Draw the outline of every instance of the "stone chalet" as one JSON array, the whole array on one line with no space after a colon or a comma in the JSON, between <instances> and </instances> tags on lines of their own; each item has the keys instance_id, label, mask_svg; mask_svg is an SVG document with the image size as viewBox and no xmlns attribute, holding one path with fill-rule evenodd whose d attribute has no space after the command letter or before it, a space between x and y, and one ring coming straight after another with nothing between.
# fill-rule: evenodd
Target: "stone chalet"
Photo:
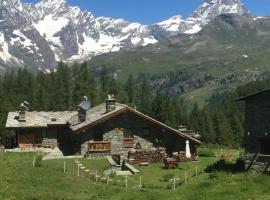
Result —
<instances>
[{"instance_id":1,"label":"stone chalet","mask_svg":"<svg viewBox=\"0 0 270 200\"><path fill-rule=\"evenodd\" d=\"M15 147L20 149L51 148L59 148L65 155L82 154L101 154L107 155L120 153L125 154L131 150L137 149L148 150L156 149L160 147L166 148L167 153L171 155L173 152L184 151L187 139L190 145L191 153L195 154L197 145L201 144L200 141L184 133L158 121L124 104L117 103L115 99L107 99L106 102L97 106L87 110L79 109L78 111L70 112L30 112L24 104L19 107L17 112L9 112L5 128L12 130L16 133L15 143Z\"/></svg>"}]
</instances>

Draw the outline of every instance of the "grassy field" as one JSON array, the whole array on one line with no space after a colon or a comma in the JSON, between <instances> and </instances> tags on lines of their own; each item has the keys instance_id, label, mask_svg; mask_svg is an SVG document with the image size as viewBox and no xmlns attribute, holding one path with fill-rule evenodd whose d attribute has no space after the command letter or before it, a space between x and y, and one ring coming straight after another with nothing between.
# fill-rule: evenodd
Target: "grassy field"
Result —
<instances>
[{"instance_id":1,"label":"grassy field","mask_svg":"<svg viewBox=\"0 0 270 200\"><path fill-rule=\"evenodd\" d=\"M197 162L180 164L178 169L172 170L164 170L161 164L155 164L148 167L136 167L142 172L138 175L128 177L128 187L125 189L125 177L112 177L113 181L106 185L106 183L97 183L88 177L86 173L81 171L79 178L77 175L77 167L74 159L66 160L67 174L63 174L63 166L64 160L57 160L43 161L41 167L32 167L32 161L35 154L31 153L7 153L0 156L0 199L11 200L19 199L17 200L31 199L29 200L66 199L108 199L119 200L123 199L127 200L138 199L188 199L192 200L201 199L216 199L261 199L270 200L270 181L269 176L257 175L251 175L246 173L232 174L220 172L209 174L205 173L201 173L197 176L192 177L195 173L196 165L199 169L199 171L217 160L217 158L202 158ZM104 159L96 160L92 160L80 159L80 162L90 170L98 170L99 174L109 166ZM175 191L171 189L172 183L169 181L161 181L160 179L170 175L183 179L186 170L189 181L178 186ZM143 189L138 189L140 175L142 178Z\"/></svg>"}]
</instances>

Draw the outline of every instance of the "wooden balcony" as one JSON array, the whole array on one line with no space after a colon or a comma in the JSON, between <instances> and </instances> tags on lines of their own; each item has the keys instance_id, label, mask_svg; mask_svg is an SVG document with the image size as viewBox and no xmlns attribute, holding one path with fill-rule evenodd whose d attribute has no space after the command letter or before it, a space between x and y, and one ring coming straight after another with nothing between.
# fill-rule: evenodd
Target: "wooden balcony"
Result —
<instances>
[{"instance_id":1,"label":"wooden balcony","mask_svg":"<svg viewBox=\"0 0 270 200\"><path fill-rule=\"evenodd\" d=\"M110 152L111 150L111 142L103 141L96 141L92 142L89 142L88 145L88 152Z\"/></svg>"}]
</instances>

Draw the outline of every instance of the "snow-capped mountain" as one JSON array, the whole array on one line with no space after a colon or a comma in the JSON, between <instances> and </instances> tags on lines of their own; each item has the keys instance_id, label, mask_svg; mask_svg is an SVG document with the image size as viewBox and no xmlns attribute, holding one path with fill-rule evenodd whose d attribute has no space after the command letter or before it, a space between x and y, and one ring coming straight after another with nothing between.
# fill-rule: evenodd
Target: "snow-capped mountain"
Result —
<instances>
[{"instance_id":1,"label":"snow-capped mountain","mask_svg":"<svg viewBox=\"0 0 270 200\"><path fill-rule=\"evenodd\" d=\"M180 16L175 16L168 20L158 23L159 27L160 26L167 31L170 32L177 34L180 32L181 33L186 33L191 34L199 32L203 27L216 17L222 14L235 14L242 15L248 12L245 7L241 2L240 0L205 0L203 4L198 7L196 11L194 11L192 15L186 19L185 20Z\"/></svg>"},{"instance_id":2,"label":"snow-capped mountain","mask_svg":"<svg viewBox=\"0 0 270 200\"><path fill-rule=\"evenodd\" d=\"M104 17L97 18L87 11L81 11L80 8L71 6L64 0L43 0L36 4L23 3L18 0L0 0L0 68L4 66L27 65L42 68L49 68L54 67L57 61L62 60L67 62L78 61L91 58L104 53L137 47L156 43L164 39L179 33L195 33L217 16L221 14L232 13L241 15L247 12L240 0L207 0L189 17L185 20L180 16L176 16L162 22L152 25L144 25L137 23L130 23L122 19L115 19Z\"/></svg>"}]
</instances>

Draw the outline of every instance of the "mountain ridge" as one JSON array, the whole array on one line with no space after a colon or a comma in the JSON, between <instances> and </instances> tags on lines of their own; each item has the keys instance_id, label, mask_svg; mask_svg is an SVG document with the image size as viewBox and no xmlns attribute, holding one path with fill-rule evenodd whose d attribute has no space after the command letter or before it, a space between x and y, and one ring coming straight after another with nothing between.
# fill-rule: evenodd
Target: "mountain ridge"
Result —
<instances>
[{"instance_id":1,"label":"mountain ridge","mask_svg":"<svg viewBox=\"0 0 270 200\"><path fill-rule=\"evenodd\" d=\"M79 7L74 7L69 5L66 0L43 0L36 4L23 3L19 0L2 0L0 7L1 11L0 16L0 48L0 69L14 67L20 65L26 65L37 68L54 68L57 61L74 62L92 58L100 54L139 47L160 42L180 33L194 34L216 17L221 14L234 13L241 15L247 12L240 0L206 0L191 16L184 20L179 16L175 16L165 21L150 25L144 25L137 23L130 23L122 19L116 19L105 17L95 17L90 11L81 11Z\"/></svg>"}]
</instances>

